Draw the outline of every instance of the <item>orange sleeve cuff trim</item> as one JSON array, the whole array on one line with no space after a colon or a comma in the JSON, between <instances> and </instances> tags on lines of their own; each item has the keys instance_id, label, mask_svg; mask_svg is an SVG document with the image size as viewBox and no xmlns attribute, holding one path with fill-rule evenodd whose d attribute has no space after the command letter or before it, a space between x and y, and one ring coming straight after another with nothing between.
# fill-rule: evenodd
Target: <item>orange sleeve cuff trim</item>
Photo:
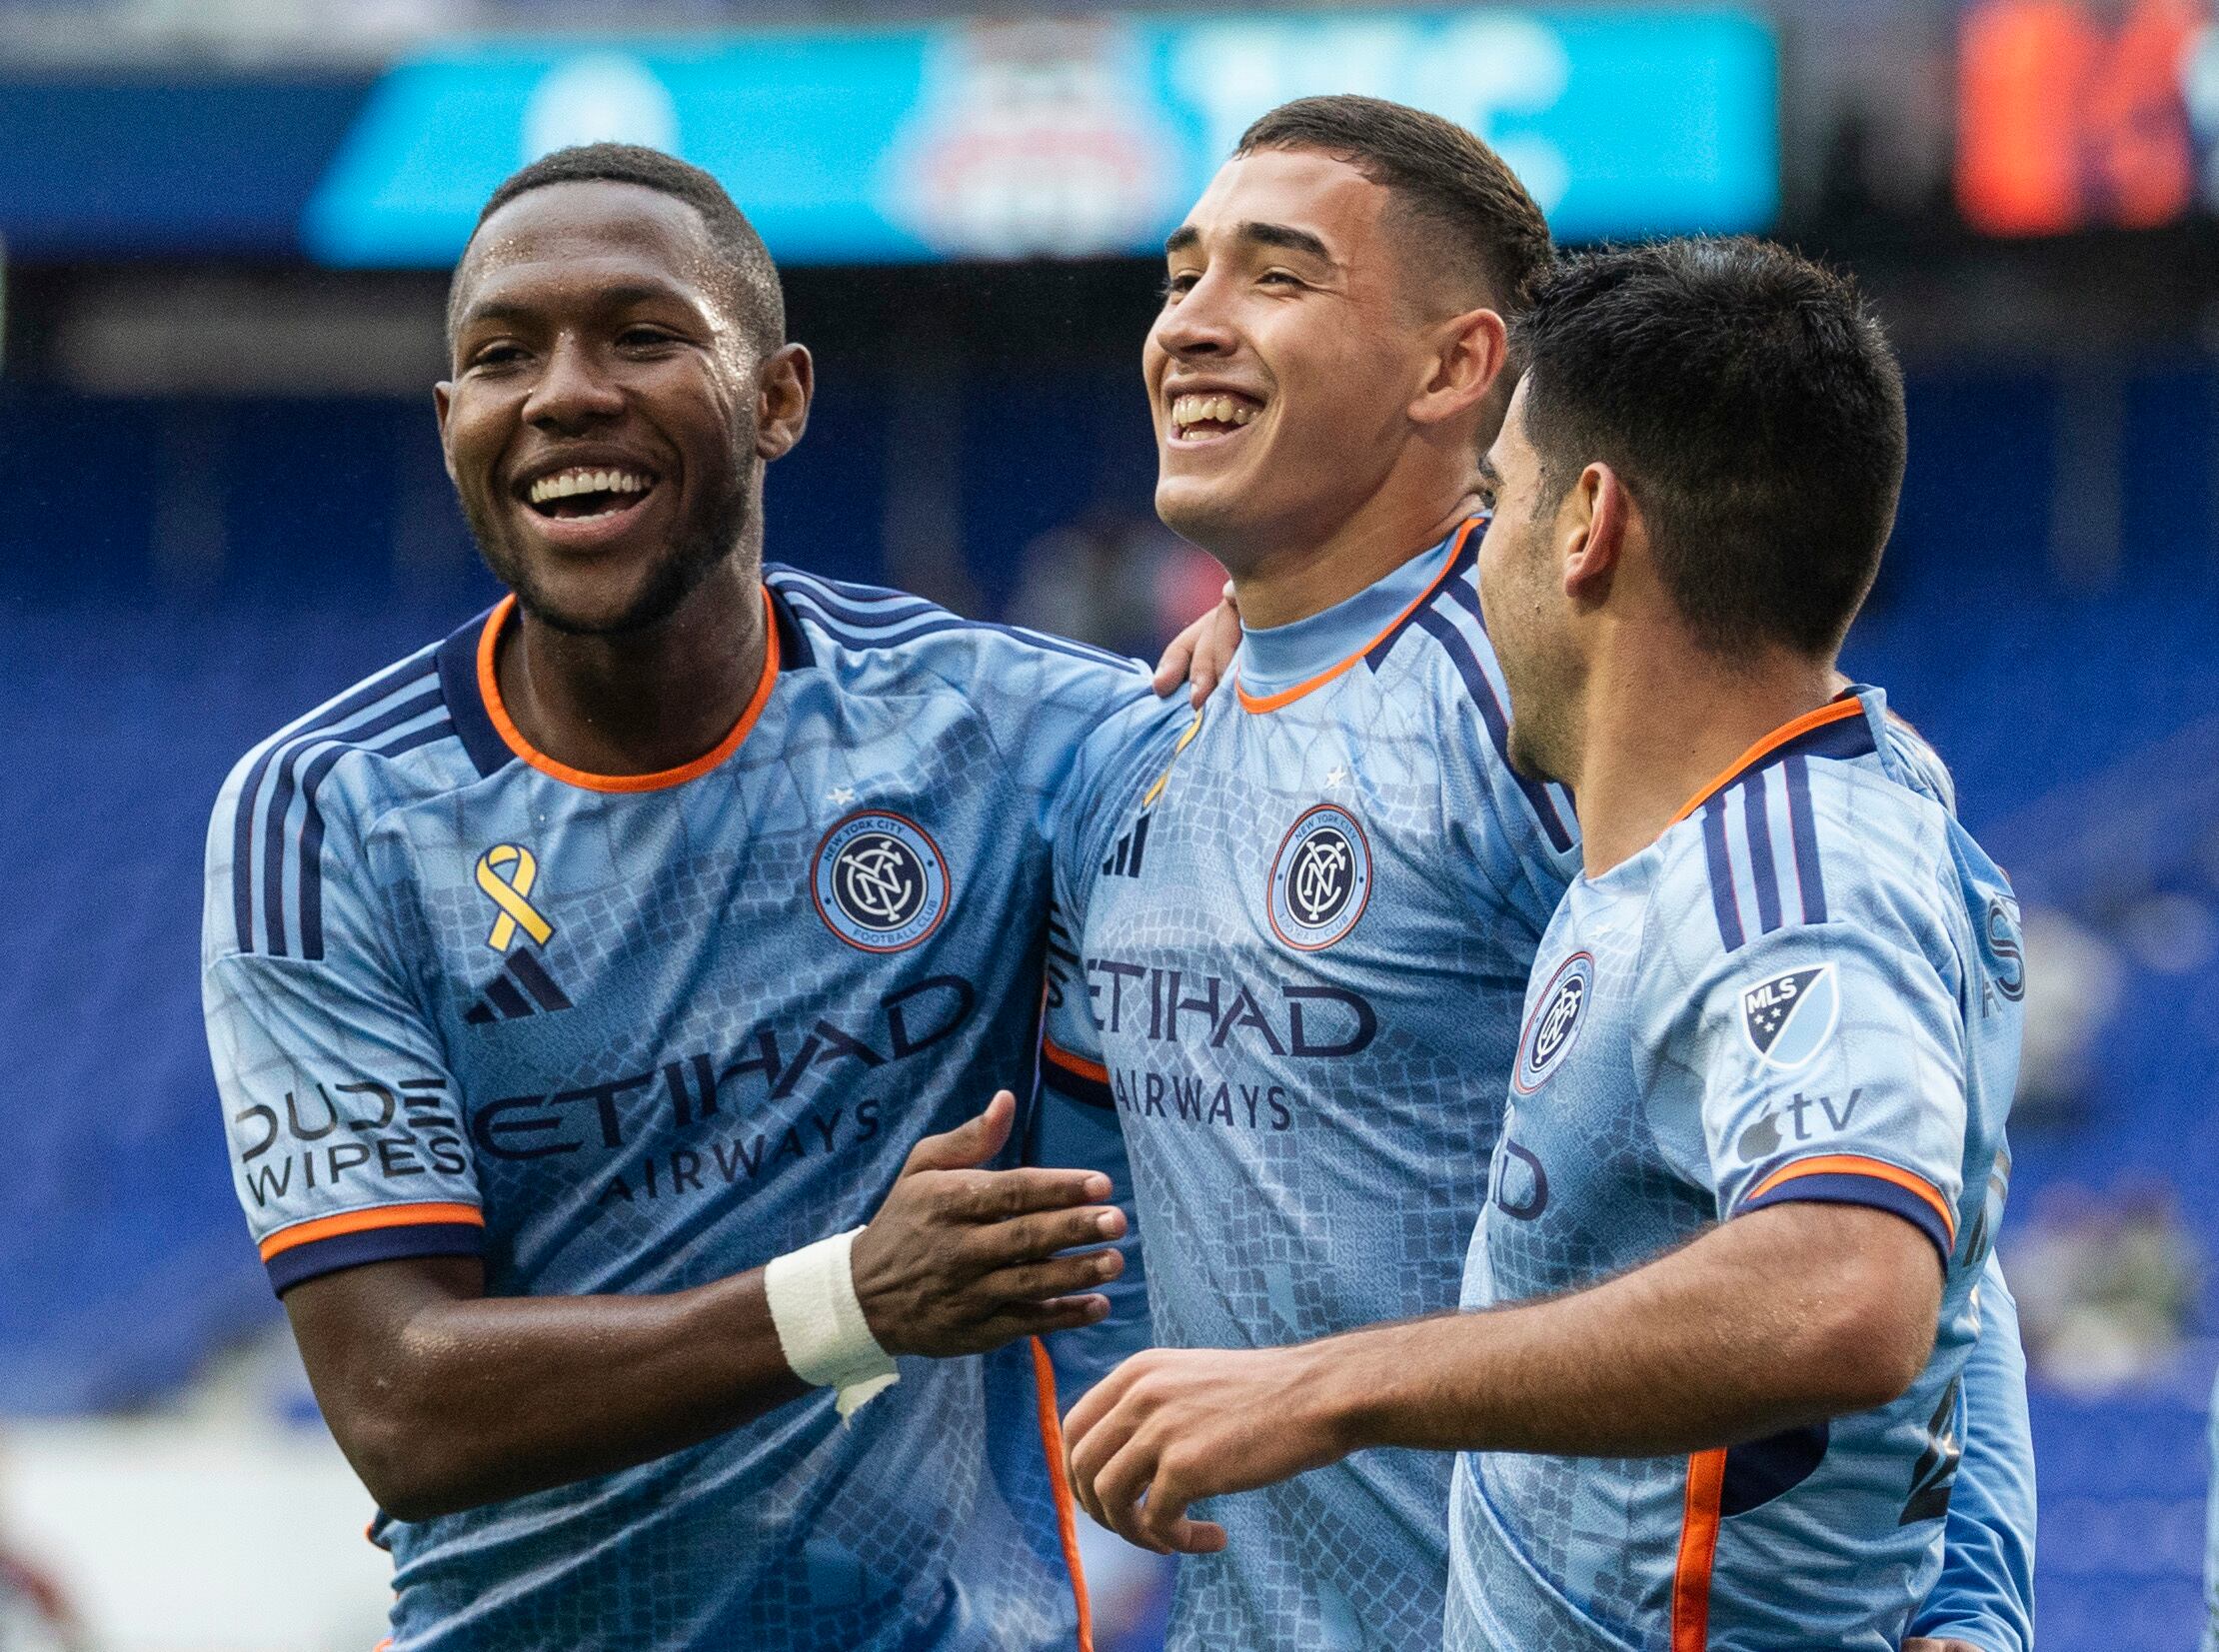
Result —
<instances>
[{"instance_id":1,"label":"orange sleeve cuff trim","mask_svg":"<svg viewBox=\"0 0 2219 1652\"><path fill-rule=\"evenodd\" d=\"M1077 1075L1105 1084L1110 1083L1110 1074L1107 1066L1065 1050L1051 1041L1044 1040L1043 1055L1051 1063Z\"/></svg>"},{"instance_id":2,"label":"orange sleeve cuff trim","mask_svg":"<svg viewBox=\"0 0 2219 1652\"><path fill-rule=\"evenodd\" d=\"M1888 1162L1859 1155L1834 1154L1798 1159L1771 1172L1743 1198L1744 1204L1759 1198L1794 1180L1813 1175L1854 1175L1874 1178L1908 1191L1932 1209L1944 1228L1953 1247L1956 1236L1955 1213L1941 1193L1922 1177Z\"/></svg>"},{"instance_id":3,"label":"orange sleeve cuff trim","mask_svg":"<svg viewBox=\"0 0 2219 1652\"><path fill-rule=\"evenodd\" d=\"M273 1233L259 1244L260 1257L265 1262L300 1245L354 1233L392 1227L432 1224L485 1226L485 1219L480 1207L457 1202L431 1202L377 1207L303 1221Z\"/></svg>"}]
</instances>

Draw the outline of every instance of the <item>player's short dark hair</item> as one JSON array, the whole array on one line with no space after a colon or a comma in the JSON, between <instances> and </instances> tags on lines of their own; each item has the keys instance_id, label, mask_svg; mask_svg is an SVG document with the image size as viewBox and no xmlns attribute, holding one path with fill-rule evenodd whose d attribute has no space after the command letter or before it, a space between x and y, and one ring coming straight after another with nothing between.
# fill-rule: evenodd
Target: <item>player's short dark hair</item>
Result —
<instances>
[{"instance_id":1,"label":"player's short dark hair","mask_svg":"<svg viewBox=\"0 0 2219 1652\"><path fill-rule=\"evenodd\" d=\"M1345 94L1299 98L1267 112L1245 129L1236 148L1236 157L1267 149L1310 149L1341 159L1393 193L1445 266L1480 272L1497 312L1506 317L1525 307L1534 283L1551 263L1552 243L1544 214L1505 163L1477 136L1444 118L1383 99Z\"/></svg>"},{"instance_id":2,"label":"player's short dark hair","mask_svg":"<svg viewBox=\"0 0 2219 1652\"><path fill-rule=\"evenodd\" d=\"M712 246L722 258L727 281L722 296L758 348L769 350L786 342L786 326L782 287L777 268L762 238L716 178L705 170L663 152L641 145L603 142L560 149L530 163L509 176L488 199L477 220L472 236L496 211L527 192L554 185L579 182L610 182L636 185L665 194L692 206L702 219ZM450 300L450 331L455 318Z\"/></svg>"},{"instance_id":3,"label":"player's short dark hair","mask_svg":"<svg viewBox=\"0 0 2219 1652\"><path fill-rule=\"evenodd\" d=\"M1592 461L1610 465L1640 508L1666 588L1705 647L1730 654L1764 642L1830 658L1871 586L1892 525L1906 460L1906 419L1900 367L1881 326L1851 280L1777 246L1748 238L1677 240L1568 258L1545 280L1511 330L1514 359L1525 373L1525 429L1542 462L1544 503L1553 504Z\"/></svg>"}]
</instances>

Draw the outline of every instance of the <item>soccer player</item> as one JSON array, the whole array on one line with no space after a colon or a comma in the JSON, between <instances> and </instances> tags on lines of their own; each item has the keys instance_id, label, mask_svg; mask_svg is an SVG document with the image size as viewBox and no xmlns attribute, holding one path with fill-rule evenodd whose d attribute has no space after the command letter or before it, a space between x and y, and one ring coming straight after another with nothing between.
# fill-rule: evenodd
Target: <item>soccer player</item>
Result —
<instances>
[{"instance_id":1,"label":"soccer player","mask_svg":"<svg viewBox=\"0 0 2219 1652\"><path fill-rule=\"evenodd\" d=\"M447 464L481 552L513 593L490 613L311 713L249 753L223 790L209 835L203 990L241 1197L332 1429L381 1506L373 1537L394 1556L396 1652L457 1648L1033 1649L1087 1644L1050 1362L1029 1337L1102 1319L1125 1221L1087 1153L1115 1131L1063 1102L1024 1122L1005 1087L1035 1062L1055 815L1104 711L1153 703L1144 673L1097 651L963 621L917 601L762 568L762 470L802 437L812 386L809 354L786 339L777 275L754 231L706 173L646 150L597 145L533 163L495 193L454 277L451 378L436 393ZM1020 1127L1036 1151L1077 1169L1016 1166Z\"/></svg>"},{"instance_id":2,"label":"soccer player","mask_svg":"<svg viewBox=\"0 0 2219 1652\"><path fill-rule=\"evenodd\" d=\"M1259 120L1169 243L1166 300L1143 355L1159 443L1158 511L1229 568L1247 627L1232 686L1208 703L1169 766L1129 766L1060 848L1049 1082L1116 1109L1128 1137L1156 1339L1166 1347L1257 1347L1452 1308L1497 1136L1535 948L1579 857L1569 798L1506 763L1507 693L1478 613L1474 468L1510 394L1502 316L1517 314L1551 256L1541 214L1488 149L1448 122L1370 99L1325 97L1293 103ZM1229 1540L1181 1563L1171 1625L1173 1647L1437 1645L1447 1577L1449 1458L1387 1450L1351 1458L1209 1509ZM2024 1648L2031 1530L2030 1466L2015 1322L1997 1274L1972 1418L1979 1490L1950 1519L1951 1570L1919 1619L1927 1634L1961 1631L2000 1652ZM1117 1529L1150 1546L1197 1548L1192 1527L1122 1518ZM1137 1488L1096 1459L1106 1512Z\"/></svg>"},{"instance_id":3,"label":"soccer player","mask_svg":"<svg viewBox=\"0 0 2219 1652\"><path fill-rule=\"evenodd\" d=\"M1484 1216L1466 1263L1465 1309L1279 1350L1142 1355L1106 1381L1070 1417L1077 1483L1114 1521L1184 1545L1218 1537L1183 1518L1192 1498L1266 1484L1371 1447L1456 1452L1447 1644L1461 1648L1896 1647L1942 1565L1944 1492L2002 1189L1999 1159L2017 1060L2023 981L2016 900L1900 748L1876 689L1836 694L1835 653L1878 568L1906 451L1900 375L1884 337L1847 282L1761 243L1681 243L1578 259L1544 281L1514 330L1523 376L1484 473L1496 510L1478 557L1482 609L1512 702L1511 763L1577 798L1583 864L1543 937L1528 991Z\"/></svg>"}]
</instances>

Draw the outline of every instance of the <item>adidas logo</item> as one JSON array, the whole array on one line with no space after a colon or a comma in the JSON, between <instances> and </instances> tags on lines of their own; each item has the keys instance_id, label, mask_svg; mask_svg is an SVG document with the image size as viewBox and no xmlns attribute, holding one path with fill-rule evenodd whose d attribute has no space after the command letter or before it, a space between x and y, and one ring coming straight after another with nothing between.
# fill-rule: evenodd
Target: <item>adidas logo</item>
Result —
<instances>
[{"instance_id":1,"label":"adidas logo","mask_svg":"<svg viewBox=\"0 0 2219 1652\"><path fill-rule=\"evenodd\" d=\"M1106 876L1127 875L1139 877L1151 817L1143 813L1132 828L1117 840L1112 854L1105 859L1102 866L1102 874Z\"/></svg>"},{"instance_id":2,"label":"adidas logo","mask_svg":"<svg viewBox=\"0 0 2219 1652\"><path fill-rule=\"evenodd\" d=\"M502 1019L519 1019L544 1011L556 1011L573 1007L572 1000L533 955L521 950L505 959L504 973L495 977L485 988L480 1000L464 1015L467 1024L484 1025Z\"/></svg>"}]
</instances>

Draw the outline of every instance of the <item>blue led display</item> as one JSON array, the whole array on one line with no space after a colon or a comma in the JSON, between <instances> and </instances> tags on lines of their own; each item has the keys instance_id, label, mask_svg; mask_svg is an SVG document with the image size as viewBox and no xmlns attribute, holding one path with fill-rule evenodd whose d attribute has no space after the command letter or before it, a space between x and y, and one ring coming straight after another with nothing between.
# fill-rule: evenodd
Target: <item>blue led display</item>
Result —
<instances>
[{"instance_id":1,"label":"blue led display","mask_svg":"<svg viewBox=\"0 0 2219 1652\"><path fill-rule=\"evenodd\" d=\"M1116 16L1011 23L971 22L863 33L772 33L708 39L451 47L397 66L375 87L308 206L302 236L313 257L348 266L444 266L456 257L486 196L515 167L557 146L612 137L651 144L703 165L724 181L784 262L817 263L1143 253L1156 248L1255 114L1294 96L1331 91L1367 92L1431 109L1479 131L1519 171L1566 242L1675 232L1762 230L1778 201L1777 42L1758 16L1734 10L1526 12L1461 12L1234 16L1173 21Z\"/></svg>"}]
</instances>

